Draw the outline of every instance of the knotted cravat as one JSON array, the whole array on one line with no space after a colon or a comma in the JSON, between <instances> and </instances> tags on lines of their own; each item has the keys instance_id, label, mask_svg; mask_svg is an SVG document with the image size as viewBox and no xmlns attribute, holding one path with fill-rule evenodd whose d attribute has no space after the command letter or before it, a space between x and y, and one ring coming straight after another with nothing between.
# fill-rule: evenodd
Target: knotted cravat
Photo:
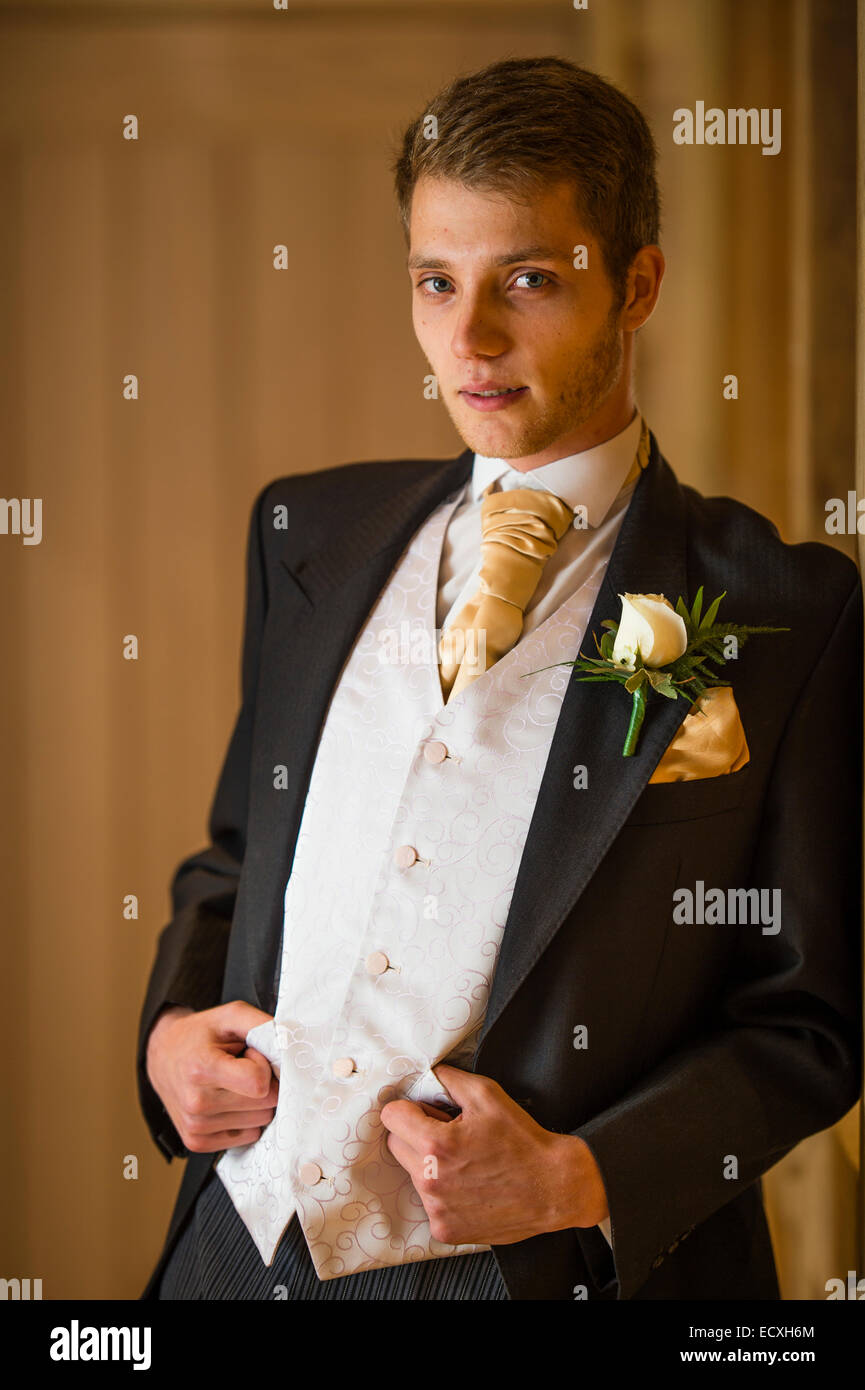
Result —
<instances>
[{"instance_id":1,"label":"knotted cravat","mask_svg":"<svg viewBox=\"0 0 865 1390\"><path fill-rule=\"evenodd\" d=\"M446 704L487 670L516 643L522 631L525 608L534 593L546 563L574 519L574 512L566 503L547 490L525 488L493 493L493 482L483 493L481 517L482 525L481 562L478 593L466 603L442 635L439 645L441 685Z\"/></svg>"},{"instance_id":2,"label":"knotted cravat","mask_svg":"<svg viewBox=\"0 0 865 1390\"><path fill-rule=\"evenodd\" d=\"M462 608L441 636L439 647L441 685L446 704L481 675L514 646L521 634L525 610L538 585L544 567L576 515L566 503L546 489L525 488L493 493L491 483L482 496L482 543L478 593ZM650 445L648 425L643 419L636 457L623 487L634 481L648 464Z\"/></svg>"}]
</instances>

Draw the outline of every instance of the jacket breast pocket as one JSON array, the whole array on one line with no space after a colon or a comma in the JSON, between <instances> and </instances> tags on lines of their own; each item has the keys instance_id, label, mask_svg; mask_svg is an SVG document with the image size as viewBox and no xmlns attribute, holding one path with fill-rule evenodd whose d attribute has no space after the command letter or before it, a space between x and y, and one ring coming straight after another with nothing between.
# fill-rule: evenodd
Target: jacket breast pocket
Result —
<instances>
[{"instance_id":1,"label":"jacket breast pocket","mask_svg":"<svg viewBox=\"0 0 865 1390\"><path fill-rule=\"evenodd\" d=\"M747 793L752 777L752 767L749 763L738 771L716 777L678 782L648 784L639 798L625 824L630 825L685 821L714 816L738 807Z\"/></svg>"}]
</instances>

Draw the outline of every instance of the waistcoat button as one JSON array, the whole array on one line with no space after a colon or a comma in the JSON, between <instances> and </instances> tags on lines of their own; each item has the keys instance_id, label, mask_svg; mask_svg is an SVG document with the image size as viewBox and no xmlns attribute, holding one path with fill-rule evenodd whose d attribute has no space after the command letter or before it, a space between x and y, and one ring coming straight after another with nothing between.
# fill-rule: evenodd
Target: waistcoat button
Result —
<instances>
[{"instance_id":1,"label":"waistcoat button","mask_svg":"<svg viewBox=\"0 0 865 1390\"><path fill-rule=\"evenodd\" d=\"M301 1167L299 1171L299 1175L301 1182L308 1186L312 1186L318 1183L322 1177L322 1172L318 1164L311 1162L306 1162Z\"/></svg>"},{"instance_id":2,"label":"waistcoat button","mask_svg":"<svg viewBox=\"0 0 865 1390\"><path fill-rule=\"evenodd\" d=\"M375 976L383 974L389 968L389 962L387 957L382 951L376 951L367 956L365 963L366 969L369 974Z\"/></svg>"},{"instance_id":3,"label":"waistcoat button","mask_svg":"<svg viewBox=\"0 0 865 1390\"><path fill-rule=\"evenodd\" d=\"M428 763L435 764L441 763L447 756L448 751L446 746L443 742L437 741L432 741L425 744L424 749L424 757Z\"/></svg>"},{"instance_id":4,"label":"waistcoat button","mask_svg":"<svg viewBox=\"0 0 865 1390\"><path fill-rule=\"evenodd\" d=\"M400 845L394 853L394 861L399 868L409 868L418 858L417 852L413 846L407 845Z\"/></svg>"}]
</instances>

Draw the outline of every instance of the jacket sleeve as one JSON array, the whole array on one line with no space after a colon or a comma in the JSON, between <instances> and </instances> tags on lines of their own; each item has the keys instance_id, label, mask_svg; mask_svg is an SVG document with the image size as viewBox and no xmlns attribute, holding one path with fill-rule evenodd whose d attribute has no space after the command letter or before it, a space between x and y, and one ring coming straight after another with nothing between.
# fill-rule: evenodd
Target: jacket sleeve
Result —
<instances>
[{"instance_id":1,"label":"jacket sleeve","mask_svg":"<svg viewBox=\"0 0 865 1390\"><path fill-rule=\"evenodd\" d=\"M752 869L751 886L781 889L781 929L774 934L740 924L732 970L710 1027L690 1044L669 1056L618 1102L574 1131L591 1149L606 1186L619 1300L632 1297L680 1240L768 1170L805 1137L832 1125L855 1104L861 1088L860 913L862 705L862 597L858 575L831 635L792 710L771 772Z\"/></svg>"},{"instance_id":2,"label":"jacket sleeve","mask_svg":"<svg viewBox=\"0 0 865 1390\"><path fill-rule=\"evenodd\" d=\"M246 604L241 671L241 704L213 800L208 820L209 846L182 861L174 874L171 890L173 916L161 933L141 1015L137 1051L137 1075L140 1104L152 1136L167 1159L189 1156L146 1072L147 1035L161 1010L168 1004L185 1005L197 1011L216 1006L220 1002L228 942L246 844L251 745L256 699L260 652L267 602L266 578L263 562L262 528L269 485L260 492L253 506L247 545Z\"/></svg>"}]
</instances>

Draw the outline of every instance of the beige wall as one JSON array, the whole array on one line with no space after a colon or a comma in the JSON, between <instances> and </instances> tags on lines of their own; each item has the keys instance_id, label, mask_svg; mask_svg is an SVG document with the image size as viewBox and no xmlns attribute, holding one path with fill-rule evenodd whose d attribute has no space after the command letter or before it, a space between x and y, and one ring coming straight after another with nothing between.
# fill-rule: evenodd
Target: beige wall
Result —
<instances>
[{"instance_id":1,"label":"beige wall","mask_svg":"<svg viewBox=\"0 0 865 1390\"><path fill-rule=\"evenodd\" d=\"M403 249L390 189L389 153L401 126L448 75L503 56L558 53L584 62L627 87L652 120L660 148L668 271L657 316L642 336L638 399L679 475L707 491L733 494L771 515L787 539L823 538L824 500L854 487L852 150L855 136L854 5L792 0L625 0L577 12L564 0L292 4L284 14L262 4L0 5L0 296L8 306L1 328L2 495L43 498L42 545L0 536L3 916L6 1122L0 1275L43 1278L44 1297L136 1298L158 1253L180 1172L155 1150L138 1111L133 1074L137 1017L176 862L205 842L204 820L237 703L244 539L253 495L270 477L364 458L455 455L462 447L439 404L422 399L424 361L412 337ZM769 1180L771 1211L788 1296L821 1297L825 1279L852 1266L855 1137L850 1116L847 1154L832 1135L808 1141ZM672 110L696 103L783 107L783 153L672 146ZM270 248L287 242L292 268L274 272ZM738 373L740 400L722 401L721 377ZM122 400L122 377L140 376L140 401ZM140 117L140 140L121 139L125 114ZM137 634L141 659L122 660L122 639ZM124 920L122 898L139 895L139 920ZM138 1181L123 1180L124 1155L138 1155Z\"/></svg>"}]
</instances>

